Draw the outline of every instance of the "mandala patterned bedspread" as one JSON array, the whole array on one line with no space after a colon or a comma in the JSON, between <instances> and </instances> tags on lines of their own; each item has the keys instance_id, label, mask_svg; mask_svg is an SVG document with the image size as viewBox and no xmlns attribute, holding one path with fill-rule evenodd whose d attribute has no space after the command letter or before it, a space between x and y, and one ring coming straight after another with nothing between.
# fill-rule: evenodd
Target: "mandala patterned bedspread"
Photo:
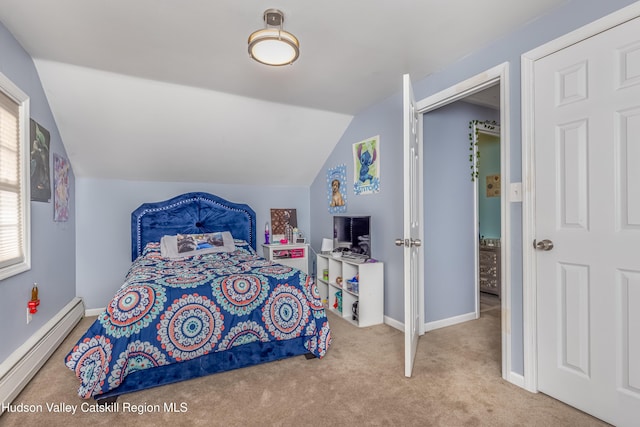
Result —
<instances>
[{"instance_id":1,"label":"mandala patterned bedspread","mask_svg":"<svg viewBox=\"0 0 640 427\"><path fill-rule=\"evenodd\" d=\"M235 251L195 256L176 260L161 257L159 243L150 243L129 270L125 282L103 312L65 358L66 366L75 372L81 383L77 393L83 398L94 397L118 387L127 375L136 371L194 359L212 352L226 351L234 347L258 341L265 342L303 338L305 349L319 358L324 356L330 343L330 331L326 315L316 288L307 275L296 269L270 262L259 256L248 244L236 243Z\"/></svg>"}]
</instances>

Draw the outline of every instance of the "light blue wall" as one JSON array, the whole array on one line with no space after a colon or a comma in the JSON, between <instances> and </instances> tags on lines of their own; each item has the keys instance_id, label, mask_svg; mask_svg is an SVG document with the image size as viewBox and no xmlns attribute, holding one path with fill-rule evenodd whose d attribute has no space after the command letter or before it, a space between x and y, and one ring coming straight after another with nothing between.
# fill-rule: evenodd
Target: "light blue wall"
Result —
<instances>
[{"instance_id":1,"label":"light blue wall","mask_svg":"<svg viewBox=\"0 0 640 427\"><path fill-rule=\"evenodd\" d=\"M31 202L31 270L0 281L0 364L5 359L65 306L75 295L75 180L72 170L69 175L70 193L70 216L68 222L53 222L53 203ZM0 22L0 71L30 97L30 116L50 132L50 152L66 157L66 153L33 61L5 27ZM27 302L31 296L31 288L34 282L39 282L41 303L30 324L26 325L26 312Z\"/></svg>"},{"instance_id":2,"label":"light blue wall","mask_svg":"<svg viewBox=\"0 0 640 427\"><path fill-rule=\"evenodd\" d=\"M239 185L227 185L200 183L181 183L109 180L80 178L77 182L77 226L78 230L76 238L77 258L77 295L83 298L87 309L103 308L121 285L131 263L130 215L132 211L145 202L162 201L187 192L202 191L214 194L234 202L249 204L256 213L257 223L257 237L256 241L259 251L264 240L263 232L265 223L270 220L270 208L295 208L297 212L298 228L308 234L310 221L309 208L309 192L307 187L274 187Z\"/></svg>"},{"instance_id":3,"label":"light blue wall","mask_svg":"<svg viewBox=\"0 0 640 427\"><path fill-rule=\"evenodd\" d=\"M393 245L393 240L402 235L402 138L401 75L398 79L398 93L356 115L311 187L311 222L314 226L310 242L319 249L321 238L331 231L331 215L327 212L325 183L326 169L341 163L347 163L349 177L353 174L350 151L351 144L380 133L382 147L381 192L373 196L354 197L351 190L348 195L350 200L349 214L371 214L374 225L372 245L375 257L385 261L385 315L403 323L402 251ZM520 182L522 173L521 154L521 133L520 56L530 50L634 2L630 0L569 0L550 14L530 23L438 72L428 76L413 76L415 97L419 100L439 92L504 62L509 62L510 84L510 106L511 126L509 131L510 147L510 172L512 182ZM510 280L512 284L511 323L508 328L512 339L512 370L518 374L523 374L522 259L522 203L512 203L509 207L511 222L512 267Z\"/></svg>"},{"instance_id":4,"label":"light blue wall","mask_svg":"<svg viewBox=\"0 0 640 427\"><path fill-rule=\"evenodd\" d=\"M430 322L442 320L475 312L475 265L474 260L477 237L474 225L474 183L470 178L469 145L469 122L473 120L499 121L499 111L459 101L423 115L424 212L425 304L425 322Z\"/></svg>"},{"instance_id":5,"label":"light blue wall","mask_svg":"<svg viewBox=\"0 0 640 427\"><path fill-rule=\"evenodd\" d=\"M484 133L478 134L478 151L481 153L478 168L478 201L479 233L481 237L496 239L501 237L501 196L487 197L487 176L496 175L500 175L500 137Z\"/></svg>"},{"instance_id":6,"label":"light blue wall","mask_svg":"<svg viewBox=\"0 0 640 427\"><path fill-rule=\"evenodd\" d=\"M394 319L403 320L403 277L402 273L403 251L394 245L394 239L402 237L402 219L403 211L402 188L402 111L399 97L395 97L372 107L356 116L344 134L311 186L311 222L312 226L311 245L319 252L323 237L332 237L333 217L328 211L327 190L327 169L346 163L348 188L347 195L347 212L343 215L371 215L372 257L385 262L385 314ZM379 134L380 184L380 192L376 194L355 196L353 191L354 171L352 148L353 144ZM400 89L401 80L399 75L398 85Z\"/></svg>"}]
</instances>

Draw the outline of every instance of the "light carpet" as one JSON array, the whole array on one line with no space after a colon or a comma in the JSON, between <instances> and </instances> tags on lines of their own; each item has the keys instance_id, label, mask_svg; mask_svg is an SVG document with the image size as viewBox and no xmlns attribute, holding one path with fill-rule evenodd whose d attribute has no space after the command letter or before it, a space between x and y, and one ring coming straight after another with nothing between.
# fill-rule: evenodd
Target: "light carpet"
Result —
<instances>
[{"instance_id":1,"label":"light carpet","mask_svg":"<svg viewBox=\"0 0 640 427\"><path fill-rule=\"evenodd\" d=\"M412 378L404 377L403 333L387 325L358 328L329 313L333 343L324 359L306 360L304 356L278 361L133 393L119 398L119 411L114 413L94 413L81 410L94 407L94 402L81 400L76 393L78 385L73 373L64 366L64 357L94 318L84 318L12 404L42 405L43 412L27 413L6 413L0 417L0 427L44 426L116 426L121 425L154 426L481 426L603 426L607 424L545 395L530 393L501 379L500 309L484 311L480 319L428 332L420 340ZM47 406L56 403L78 405L76 414L51 412ZM175 409L182 412L171 412L166 409Z\"/></svg>"}]
</instances>

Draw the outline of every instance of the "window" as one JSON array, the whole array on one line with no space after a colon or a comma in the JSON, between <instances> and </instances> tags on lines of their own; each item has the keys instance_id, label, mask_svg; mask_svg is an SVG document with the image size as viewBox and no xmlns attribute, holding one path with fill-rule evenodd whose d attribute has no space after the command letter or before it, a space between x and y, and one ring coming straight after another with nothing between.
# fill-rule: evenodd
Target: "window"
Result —
<instances>
[{"instance_id":1,"label":"window","mask_svg":"<svg viewBox=\"0 0 640 427\"><path fill-rule=\"evenodd\" d=\"M0 280L30 269L30 241L29 237L30 225L30 207L28 178L29 174L29 146L28 142L29 122L29 98L0 72Z\"/></svg>"}]
</instances>

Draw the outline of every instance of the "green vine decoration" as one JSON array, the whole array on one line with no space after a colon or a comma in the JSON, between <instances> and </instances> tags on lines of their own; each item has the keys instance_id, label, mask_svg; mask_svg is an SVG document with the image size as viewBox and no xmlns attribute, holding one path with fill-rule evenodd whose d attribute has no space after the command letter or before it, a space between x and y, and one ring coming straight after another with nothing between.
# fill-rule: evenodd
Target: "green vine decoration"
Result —
<instances>
[{"instance_id":1,"label":"green vine decoration","mask_svg":"<svg viewBox=\"0 0 640 427\"><path fill-rule=\"evenodd\" d=\"M479 125L484 125L485 129L494 130L498 124L495 120L493 121L485 120L487 121L472 120L469 123L470 134L469 132L469 160L471 164L470 166L471 172L470 171L471 181L474 182L479 176L480 152L478 142L478 129Z\"/></svg>"}]
</instances>

